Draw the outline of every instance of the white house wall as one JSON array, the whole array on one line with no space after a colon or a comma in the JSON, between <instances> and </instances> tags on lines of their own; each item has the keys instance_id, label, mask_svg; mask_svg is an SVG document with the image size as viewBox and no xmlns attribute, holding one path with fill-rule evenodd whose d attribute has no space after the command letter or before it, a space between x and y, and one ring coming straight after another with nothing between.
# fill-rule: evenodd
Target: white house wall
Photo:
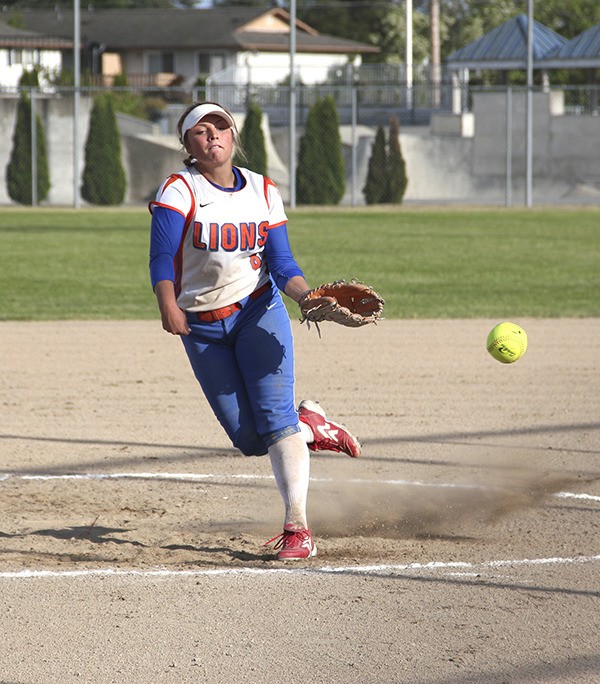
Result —
<instances>
[{"instance_id":1,"label":"white house wall","mask_svg":"<svg viewBox=\"0 0 600 684\"><path fill-rule=\"evenodd\" d=\"M14 87L18 85L24 70L28 70L35 66L40 67L43 71L40 77L41 85L45 84L44 72L51 74L59 72L62 68L62 61L60 51L50 50L39 50L39 57L36 64L27 62L18 64L10 64L10 49L0 49L0 87ZM23 50L24 53L32 51Z\"/></svg>"},{"instance_id":2,"label":"white house wall","mask_svg":"<svg viewBox=\"0 0 600 684\"><path fill-rule=\"evenodd\" d=\"M237 67L236 82L241 83L252 82L256 84L268 84L275 85L289 79L290 56L288 52L274 53L240 52L237 57ZM304 84L308 85L322 82L326 80L332 68L348 64L348 57L344 55L328 55L313 53L296 53L294 60L296 74ZM360 65L360 59L356 58L355 64ZM215 80L222 82L217 76Z\"/></svg>"}]
</instances>

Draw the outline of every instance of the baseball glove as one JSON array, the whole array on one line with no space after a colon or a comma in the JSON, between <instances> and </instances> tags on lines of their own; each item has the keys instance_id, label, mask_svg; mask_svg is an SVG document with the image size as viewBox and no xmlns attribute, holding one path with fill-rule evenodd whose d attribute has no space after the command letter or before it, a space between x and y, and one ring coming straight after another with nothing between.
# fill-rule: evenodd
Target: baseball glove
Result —
<instances>
[{"instance_id":1,"label":"baseball glove","mask_svg":"<svg viewBox=\"0 0 600 684\"><path fill-rule=\"evenodd\" d=\"M376 323L382 316L384 300L374 289L355 279L350 281L342 280L323 284L304 293L298 302L302 316L301 322L307 321L317 324L323 321L332 321L348 327L358 327L371 323Z\"/></svg>"}]
</instances>

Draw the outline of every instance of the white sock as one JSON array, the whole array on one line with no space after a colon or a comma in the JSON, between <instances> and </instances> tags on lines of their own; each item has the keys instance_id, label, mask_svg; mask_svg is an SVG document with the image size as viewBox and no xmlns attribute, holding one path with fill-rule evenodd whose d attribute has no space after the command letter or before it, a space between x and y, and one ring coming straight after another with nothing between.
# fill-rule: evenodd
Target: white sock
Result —
<instances>
[{"instance_id":1,"label":"white sock","mask_svg":"<svg viewBox=\"0 0 600 684\"><path fill-rule=\"evenodd\" d=\"M315 438L312 430L308 424L301 421L299 421L300 432L308 445L313 442Z\"/></svg>"},{"instance_id":2,"label":"white sock","mask_svg":"<svg viewBox=\"0 0 600 684\"><path fill-rule=\"evenodd\" d=\"M309 451L302 433L295 433L275 443L268 450L274 476L285 506L285 524L293 524L308 528L306 510L309 481L310 459Z\"/></svg>"}]
</instances>

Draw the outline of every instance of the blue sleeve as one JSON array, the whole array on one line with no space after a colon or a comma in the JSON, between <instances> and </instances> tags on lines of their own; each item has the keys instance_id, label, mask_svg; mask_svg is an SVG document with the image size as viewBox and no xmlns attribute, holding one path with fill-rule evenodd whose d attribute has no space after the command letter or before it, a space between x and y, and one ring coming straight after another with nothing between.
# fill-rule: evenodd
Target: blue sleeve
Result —
<instances>
[{"instance_id":1,"label":"blue sleeve","mask_svg":"<svg viewBox=\"0 0 600 684\"><path fill-rule=\"evenodd\" d=\"M152 287L162 280L170 280L175 281L175 270L174 261L181 242L185 222L185 218L178 212L165 207L155 206L152 214L150 244L150 275Z\"/></svg>"},{"instance_id":2,"label":"blue sleeve","mask_svg":"<svg viewBox=\"0 0 600 684\"><path fill-rule=\"evenodd\" d=\"M303 273L293 256L289 242L286 223L269 230L266 242L264 248L264 255L270 273L278 288L283 292L287 283L290 278L297 275L303 276Z\"/></svg>"}]
</instances>

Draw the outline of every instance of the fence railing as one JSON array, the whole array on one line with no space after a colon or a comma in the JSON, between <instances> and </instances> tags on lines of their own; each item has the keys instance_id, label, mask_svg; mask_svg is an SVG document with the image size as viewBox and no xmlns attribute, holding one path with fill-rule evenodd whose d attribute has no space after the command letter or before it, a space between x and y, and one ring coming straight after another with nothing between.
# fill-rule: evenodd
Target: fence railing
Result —
<instances>
[{"instance_id":1,"label":"fence railing","mask_svg":"<svg viewBox=\"0 0 600 684\"><path fill-rule=\"evenodd\" d=\"M50 192L45 200L32 192L33 203L77 206L76 197L85 165L95 161L85 157L91 107L97 94L110 91L122 105L119 121L123 163L127 179L127 204L147 203L164 177L181 166L184 155L177 145L175 127L180 114L190 101L206 98L220 102L233 112L241 127L249 102L257 103L262 109L270 177L278 184L287 202L293 197L290 186L297 168L289 150L298 149L310 108L322 97L331 96L336 103L346 168L346 190L341 204L355 206L366 203L363 192L374 137L379 125L388 131L392 116L399 120L402 151L409 180L404 202L522 204L525 184L525 88L474 88L455 81L403 83L375 83L375 70L370 70L367 84L355 79L352 84L297 85L295 131L290 129L290 86L214 83L185 92L181 88L84 86L80 89L81 115L74 117L74 89L57 87L0 89L0 205L13 202L7 187L7 166L13 153L18 104L22 94L29 96L34 116L41 120L46 139L50 172ZM595 153L600 136L600 86L593 85L535 89L533 96L533 199L535 203L600 204L600 156ZM29 173L36 173L37 128L31 124ZM327 153L327 141L323 141L323 154Z\"/></svg>"}]
</instances>

